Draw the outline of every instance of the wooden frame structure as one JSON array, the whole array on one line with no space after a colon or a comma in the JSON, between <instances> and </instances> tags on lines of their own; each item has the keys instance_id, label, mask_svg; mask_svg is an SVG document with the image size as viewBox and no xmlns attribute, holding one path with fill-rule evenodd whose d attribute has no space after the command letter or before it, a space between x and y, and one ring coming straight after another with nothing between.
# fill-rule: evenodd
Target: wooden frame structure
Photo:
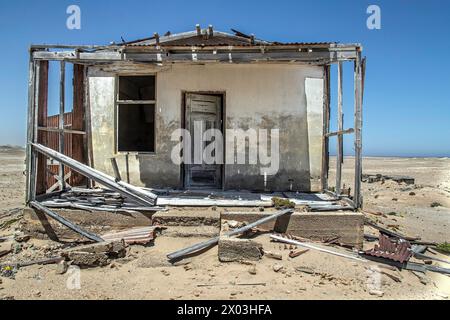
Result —
<instances>
[{"instance_id":1,"label":"wooden frame structure","mask_svg":"<svg viewBox=\"0 0 450 320\"><path fill-rule=\"evenodd\" d=\"M87 71L89 66L111 64L148 64L163 65L177 63L281 63L314 65L323 66L325 74L324 89L322 160L321 187L323 192L331 193L336 197L348 201L356 210L362 206L361 186L362 166L362 111L365 65L365 60L361 56L362 48L360 44L314 43L272 43L261 41L255 41L254 37L248 37L249 44L243 45L208 45L204 46L164 45L164 38L156 35L146 44L126 43L119 45L98 46L34 45L30 47L29 73L28 122L26 169L26 200L28 204L47 190L44 182L46 158L35 149L34 144L46 144L45 132L59 132L58 152L64 153L64 142L67 135L73 135L73 159L92 167L92 148ZM59 124L58 128L50 128L46 127L48 78L49 61L60 61L60 97ZM343 63L354 63L354 128L343 129ZM355 166L353 195L349 197L342 194L343 137L347 134L354 134ZM64 124L65 63L74 63L74 93L73 124L69 130ZM338 107L338 130L330 133L330 71L332 63L338 65ZM328 191L329 152L329 137L337 136L338 141L337 152L336 183L334 192ZM66 186L64 165L59 163L59 190L64 190ZM84 184L90 186L91 182L75 173L75 178L71 178L76 185ZM212 37L217 31L207 30L208 37ZM181 39L192 35L187 33L175 37ZM193 32L198 35L198 30Z\"/></svg>"}]
</instances>

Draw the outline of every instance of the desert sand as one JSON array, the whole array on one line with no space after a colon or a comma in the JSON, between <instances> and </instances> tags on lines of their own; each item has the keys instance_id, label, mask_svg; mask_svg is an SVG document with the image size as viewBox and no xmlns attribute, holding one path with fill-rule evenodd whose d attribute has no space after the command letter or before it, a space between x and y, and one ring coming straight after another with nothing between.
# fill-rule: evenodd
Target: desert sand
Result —
<instances>
[{"instance_id":1,"label":"desert sand","mask_svg":"<svg viewBox=\"0 0 450 320\"><path fill-rule=\"evenodd\" d=\"M450 277L430 272L420 277L407 270L397 271L385 269L372 262L366 263L346 259L311 250L296 258L288 258L289 250L279 243L270 242L268 234L259 235L255 239L264 245L264 249L281 253L283 260L276 260L264 256L261 260L252 264L232 263L220 263L217 258L217 247L189 259L183 264L173 266L167 262L165 254L206 238L175 238L163 234L157 237L153 246L130 246L126 257L115 260L108 266L80 270L79 287L73 285L73 272L59 274L57 265L36 265L20 268L13 277L0 277L0 299L447 299L450 294ZM364 173L409 175L416 179L415 185L400 184L390 181L362 184L365 209L386 214L374 216L366 214L386 227L390 226L399 232L412 236L420 236L424 241L450 242L450 158L363 158ZM24 151L13 148L0 148L0 237L8 236L20 231L21 209L24 205ZM49 240L31 239L26 242L12 244L15 248L14 252L0 258L0 264L10 261L27 261L47 256L62 246ZM344 180L347 186L352 186L352 158L347 158L344 167ZM334 162L330 161L330 186L334 178ZM437 253L436 257L450 260L448 256ZM366 248L372 247L374 243L365 243ZM443 263L433 263L445 267L450 266ZM365 226L367 232L376 232ZM344 250L336 246L335 250ZM432 207L432 203L440 204Z\"/></svg>"}]
</instances>

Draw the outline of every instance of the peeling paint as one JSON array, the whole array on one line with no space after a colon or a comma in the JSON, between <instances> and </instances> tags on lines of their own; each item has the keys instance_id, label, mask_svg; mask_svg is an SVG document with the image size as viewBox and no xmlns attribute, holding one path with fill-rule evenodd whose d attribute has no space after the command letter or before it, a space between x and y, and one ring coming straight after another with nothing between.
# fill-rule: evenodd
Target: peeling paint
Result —
<instances>
[{"instance_id":1,"label":"peeling paint","mask_svg":"<svg viewBox=\"0 0 450 320\"><path fill-rule=\"evenodd\" d=\"M156 151L150 154L130 154L128 160L130 183L150 187L170 187L177 188L182 185L182 180L180 167L172 163L170 156L172 148L177 144L170 139L172 131L181 127L182 115L182 92L212 91L226 93L225 128L256 129L280 128L280 171L274 176L268 175L266 188L270 190L289 190L316 191L319 187L319 179L321 167L322 129L322 110L317 107L321 102L323 90L318 83L308 87L317 99L307 108L307 96L305 92L305 83L307 78L322 81L324 68L317 66L306 66L279 64L248 64L226 65L221 64L195 65L175 65L163 68L143 65L122 66L106 66L90 68L89 79L94 163L95 167L109 174L113 173L110 161L110 157L116 157L122 177L127 177L125 154L117 154L115 150L115 113L114 98L115 76L117 69L121 72L128 70L141 74L157 72L156 136ZM264 190L264 176L260 174L259 165L234 165L226 164L224 185L225 189L247 189Z\"/></svg>"}]
</instances>

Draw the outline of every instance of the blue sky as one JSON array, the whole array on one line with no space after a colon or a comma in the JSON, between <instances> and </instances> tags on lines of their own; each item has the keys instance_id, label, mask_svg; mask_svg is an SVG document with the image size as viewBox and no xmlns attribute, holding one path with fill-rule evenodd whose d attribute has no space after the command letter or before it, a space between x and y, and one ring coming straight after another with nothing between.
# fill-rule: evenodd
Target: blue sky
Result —
<instances>
[{"instance_id":1,"label":"blue sky","mask_svg":"<svg viewBox=\"0 0 450 320\"><path fill-rule=\"evenodd\" d=\"M364 103L364 124L363 143L365 155L420 156L450 156L450 65L449 61L450 43L450 1L444 0L419 1L413 0L366 1L362 0L254 1L175 1L108 1L104 0L68 1L63 0L45 1L16 1L0 1L0 58L0 144L25 145L26 130L28 46L32 43L90 44L107 44L111 41L120 42L121 35L126 40L151 36L155 32L162 34L169 30L174 33L193 29L196 23L206 26L211 23L215 29L227 31L231 28L254 34L259 38L282 41L330 41L362 43L367 60L367 70ZM66 28L66 9L71 3L81 7L81 30L70 30ZM366 26L367 8L371 3L381 7L381 30L369 30ZM352 98L351 85L346 85L344 93L345 99L346 125L352 126ZM351 65L345 68L345 82L351 84ZM50 92L50 110L57 99L57 93ZM57 81L57 75L51 74L50 82ZM346 151L351 153L351 144L346 142Z\"/></svg>"}]
</instances>

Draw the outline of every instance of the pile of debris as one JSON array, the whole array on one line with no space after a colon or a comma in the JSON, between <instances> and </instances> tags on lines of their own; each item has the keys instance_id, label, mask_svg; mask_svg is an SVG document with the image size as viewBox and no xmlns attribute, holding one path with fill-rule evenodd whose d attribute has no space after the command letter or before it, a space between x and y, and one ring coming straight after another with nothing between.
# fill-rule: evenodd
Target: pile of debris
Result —
<instances>
[{"instance_id":1,"label":"pile of debris","mask_svg":"<svg viewBox=\"0 0 450 320\"><path fill-rule=\"evenodd\" d=\"M93 211L93 210L100 211L104 211L116 213L124 212L129 213L145 211L151 212L164 210L164 208L156 206L138 206L119 193L103 188L87 189L74 187L61 193L56 197L42 201L41 204L49 208L69 208Z\"/></svg>"},{"instance_id":2,"label":"pile of debris","mask_svg":"<svg viewBox=\"0 0 450 320\"><path fill-rule=\"evenodd\" d=\"M395 175L370 174L363 174L362 177L362 181L368 183L383 182L387 180L391 180L396 182L400 184L400 183L404 183L410 185L411 185L415 184L415 180L414 178L409 176Z\"/></svg>"},{"instance_id":3,"label":"pile of debris","mask_svg":"<svg viewBox=\"0 0 450 320\"><path fill-rule=\"evenodd\" d=\"M331 238L320 243L287 234L274 233L273 230L265 230L258 227L268 222L293 213L293 209L283 209L252 223L233 221L222 221L221 234L211 239L171 253L167 255L170 262L177 263L186 257L201 253L206 249L218 244L218 259L222 262L239 262L251 265L249 272L256 272L254 261L260 260L263 256L282 261L282 253L265 250L261 243L252 239L257 233L269 233L272 241L283 243L289 251L289 258L295 258L309 251L313 250L363 263L375 262L397 271L410 270L424 282L423 275L428 271L444 274L450 274L450 269L431 264L432 260L450 264L450 261L445 260L426 255L424 251L431 250L418 239L397 234L382 227L369 220L368 225L379 230L379 237L371 236L369 241L378 240L379 243L369 250L358 250L344 246L338 242L336 238ZM282 264L273 264L273 270L278 273L282 268ZM387 275L399 283L401 277L388 273ZM413 262L411 258L424 261L425 263ZM329 246L337 246L341 248L333 248ZM372 294L383 295L375 292Z\"/></svg>"}]
</instances>

